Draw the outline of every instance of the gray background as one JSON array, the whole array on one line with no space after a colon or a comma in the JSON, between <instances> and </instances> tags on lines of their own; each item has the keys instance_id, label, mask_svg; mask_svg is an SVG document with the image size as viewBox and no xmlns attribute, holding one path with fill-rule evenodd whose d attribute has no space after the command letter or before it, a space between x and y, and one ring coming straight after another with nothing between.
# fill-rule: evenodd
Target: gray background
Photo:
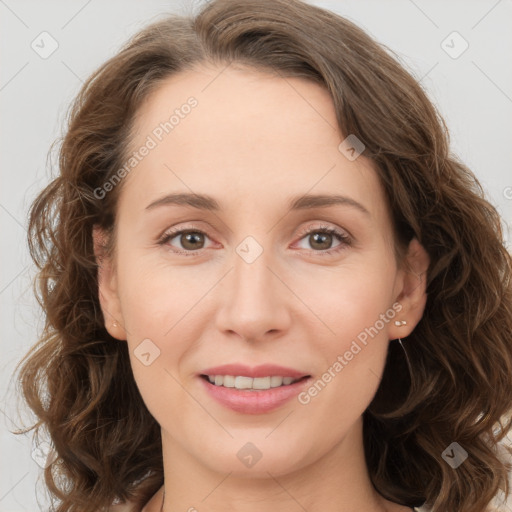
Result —
<instances>
[{"instance_id":1,"label":"gray background","mask_svg":"<svg viewBox=\"0 0 512 512\"><path fill-rule=\"evenodd\" d=\"M36 339L44 321L31 292L34 270L28 255L26 240L27 210L31 201L49 179L47 156L51 143L62 134L66 109L85 78L97 67L116 52L129 36L165 13L177 10L186 13L198 8L199 2L150 0L101 2L97 0L39 1L0 0L1 67L0 72L0 115L2 134L0 141L1 175L0 200L0 323L0 512L48 510L41 468L32 456L31 435L15 436L9 432L20 426L21 419L31 419L22 409L18 416L15 384L12 377L15 365ZM451 133L452 149L475 173L506 223L512 224L512 68L512 0L458 0L380 0L328 1L310 2L333 10L354 21L380 41L399 54L403 63L422 83L446 120ZM468 49L457 58L451 58L441 44L454 30L469 43ZM31 46L33 40L42 47L40 34L46 30L58 44L57 51L43 59ZM450 37L446 43L454 53L461 48L461 41ZM50 40L46 39L45 49L49 48ZM509 503L503 510L512 510Z\"/></svg>"}]
</instances>

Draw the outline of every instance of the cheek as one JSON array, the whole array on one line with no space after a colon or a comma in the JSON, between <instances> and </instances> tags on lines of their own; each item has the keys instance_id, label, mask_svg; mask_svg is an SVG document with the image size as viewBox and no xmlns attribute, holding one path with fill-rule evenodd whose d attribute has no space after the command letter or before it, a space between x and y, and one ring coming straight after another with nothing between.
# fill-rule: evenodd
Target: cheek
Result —
<instances>
[{"instance_id":1,"label":"cheek","mask_svg":"<svg viewBox=\"0 0 512 512\"><path fill-rule=\"evenodd\" d=\"M299 297L303 297L308 307L304 309L304 318L309 315L314 323L320 324L320 331L315 343L322 343L330 353L347 350L351 341L358 338L364 342L364 333L376 325L379 335L386 336L388 326L395 311L391 309L393 298L393 287L395 275L391 266L387 266L383 259L372 262L368 259L351 264L341 265L335 269L331 268L316 272L314 276L304 272L302 277L295 282L294 291Z\"/></svg>"},{"instance_id":2,"label":"cheek","mask_svg":"<svg viewBox=\"0 0 512 512\"><path fill-rule=\"evenodd\" d=\"M119 265L119 294L126 327L132 335L145 336L152 334L161 340L186 313L191 310L205 292L205 284L209 279L198 278L199 272L191 266L187 267L173 267L163 258L126 257Z\"/></svg>"},{"instance_id":3,"label":"cheek","mask_svg":"<svg viewBox=\"0 0 512 512\"><path fill-rule=\"evenodd\" d=\"M393 285L395 277L392 260L377 256L372 260L360 261L356 264L344 266L316 277L314 288L304 281L301 294L308 299L308 304L322 322L314 318L316 336L311 328L311 341L323 364L310 387L305 390L301 403L314 409L317 418L324 418L329 415L338 429L343 429L367 408L378 388L386 359L388 344L388 329L396 315L393 305ZM307 311L305 315L313 316Z\"/></svg>"},{"instance_id":4,"label":"cheek","mask_svg":"<svg viewBox=\"0 0 512 512\"><path fill-rule=\"evenodd\" d=\"M337 296L336 302L314 295L318 301L318 311L326 327L322 329L323 335L311 336L312 342L322 364L317 367L318 371L310 386L306 388L299 398L299 402L310 419L312 430L323 429L326 421L333 427L322 442L327 445L336 441L337 437L349 427L366 409L371 402L379 386L382 373L385 365L388 346L388 326L393 320L395 312L389 301L389 290L384 286L377 288L372 280L361 279L353 281L347 277L344 289L336 294L330 292L329 297Z\"/></svg>"},{"instance_id":5,"label":"cheek","mask_svg":"<svg viewBox=\"0 0 512 512\"><path fill-rule=\"evenodd\" d=\"M196 321L201 311L201 305L198 300L204 293L204 281L199 280L190 273L190 279L184 279L184 273L179 270L161 269L153 265L141 264L142 259L133 259L130 263L127 259L119 269L121 306L127 332L127 340L132 370L136 384L150 413L160 422L175 430L181 428L179 424L183 414L190 414L195 402L191 400L180 384L186 372L182 371L182 361L187 361L189 352L194 351L195 343L200 337L201 325ZM174 410L179 410L181 415L171 415Z\"/></svg>"}]
</instances>

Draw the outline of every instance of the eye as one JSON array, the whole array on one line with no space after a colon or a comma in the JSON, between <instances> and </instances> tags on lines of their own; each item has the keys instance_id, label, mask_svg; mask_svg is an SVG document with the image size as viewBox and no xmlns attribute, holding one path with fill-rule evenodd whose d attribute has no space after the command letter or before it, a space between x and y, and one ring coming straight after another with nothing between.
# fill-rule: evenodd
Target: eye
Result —
<instances>
[{"instance_id":1,"label":"eye","mask_svg":"<svg viewBox=\"0 0 512 512\"><path fill-rule=\"evenodd\" d=\"M321 226L319 227L308 227L300 233L301 239L310 244L313 249L309 251L319 254L332 254L340 251L351 245L351 238L345 233L335 228L327 226ZM340 243L332 248L333 239L338 239Z\"/></svg>"},{"instance_id":2,"label":"eye","mask_svg":"<svg viewBox=\"0 0 512 512\"><path fill-rule=\"evenodd\" d=\"M176 247L170 242L176 238L181 247L177 247L177 252L187 256L192 255L196 252L204 248L205 238L208 238L204 232L196 229L183 229L179 230L171 230L165 233L159 241L158 240L159 245L165 245L169 243L172 247Z\"/></svg>"},{"instance_id":3,"label":"eye","mask_svg":"<svg viewBox=\"0 0 512 512\"><path fill-rule=\"evenodd\" d=\"M322 255L327 255L336 253L351 245L352 241L350 237L342 231L328 226L308 227L300 232L301 241L305 241L311 245L312 249L306 249L311 253ZM172 229L164 233L158 241L158 245L170 245L179 254L187 256L194 256L201 252L205 247L205 240L210 238L204 232L198 229L186 228L184 229ZM331 247L334 239L338 239L339 243L333 248ZM177 247L171 242L176 239L179 246Z\"/></svg>"}]
</instances>

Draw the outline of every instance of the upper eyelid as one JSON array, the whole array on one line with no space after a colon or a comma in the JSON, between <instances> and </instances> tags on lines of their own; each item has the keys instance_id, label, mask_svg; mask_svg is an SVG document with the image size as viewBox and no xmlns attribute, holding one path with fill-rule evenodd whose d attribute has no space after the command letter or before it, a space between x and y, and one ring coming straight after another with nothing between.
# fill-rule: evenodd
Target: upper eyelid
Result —
<instances>
[{"instance_id":1,"label":"upper eyelid","mask_svg":"<svg viewBox=\"0 0 512 512\"><path fill-rule=\"evenodd\" d=\"M346 229L335 225L329 224L322 224L330 221L311 221L314 222L318 222L323 223L319 225L309 224L302 227L298 230L298 234L302 235L303 234L313 230L332 229L343 232L352 239L351 233ZM204 228L193 225L188 225L186 222L184 226L174 227L168 228L162 232L162 234L157 238L160 238L169 234L179 234L184 231L196 231L208 235L207 228ZM216 230L213 226L209 225L211 229Z\"/></svg>"},{"instance_id":2,"label":"upper eyelid","mask_svg":"<svg viewBox=\"0 0 512 512\"><path fill-rule=\"evenodd\" d=\"M353 236L345 229L341 227L327 224L315 225L308 224L299 230L298 234L302 236L315 231L329 230L333 230L350 238ZM326 221L321 221L324 222Z\"/></svg>"}]
</instances>

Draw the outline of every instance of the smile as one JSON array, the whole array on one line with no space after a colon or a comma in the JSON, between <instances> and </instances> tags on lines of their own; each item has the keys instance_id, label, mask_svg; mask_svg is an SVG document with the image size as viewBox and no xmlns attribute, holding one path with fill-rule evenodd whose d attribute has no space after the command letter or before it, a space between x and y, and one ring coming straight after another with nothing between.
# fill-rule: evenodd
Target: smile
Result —
<instances>
[{"instance_id":1,"label":"smile","mask_svg":"<svg viewBox=\"0 0 512 512\"><path fill-rule=\"evenodd\" d=\"M244 376L220 375L210 375L202 377L208 377L209 382L217 386L222 386L228 388L235 388L239 390L250 390L254 391L267 390L273 388L289 385L302 379L295 379L291 377L273 376L259 377L255 378Z\"/></svg>"},{"instance_id":2,"label":"smile","mask_svg":"<svg viewBox=\"0 0 512 512\"><path fill-rule=\"evenodd\" d=\"M268 413L277 409L289 402L305 389L311 379L311 376L304 376L296 379L292 377L272 376L254 378L243 376L217 375L200 375L199 379L207 395L221 405L238 413L249 414L259 414ZM212 383L210 377L214 378Z\"/></svg>"}]
</instances>

